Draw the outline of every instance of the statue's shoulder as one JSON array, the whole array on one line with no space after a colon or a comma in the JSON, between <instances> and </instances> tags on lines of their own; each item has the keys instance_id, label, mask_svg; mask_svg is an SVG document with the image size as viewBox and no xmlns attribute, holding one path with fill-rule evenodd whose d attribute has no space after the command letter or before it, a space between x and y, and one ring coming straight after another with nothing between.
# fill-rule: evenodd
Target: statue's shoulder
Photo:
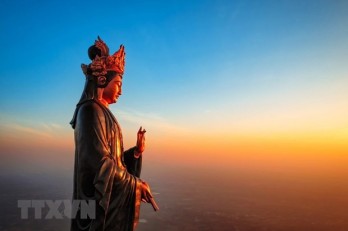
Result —
<instances>
[{"instance_id":1,"label":"statue's shoulder","mask_svg":"<svg viewBox=\"0 0 348 231\"><path fill-rule=\"evenodd\" d=\"M104 111L102 106L94 100L87 100L80 105L79 110L79 114L86 114L93 115L104 116Z\"/></svg>"}]
</instances>

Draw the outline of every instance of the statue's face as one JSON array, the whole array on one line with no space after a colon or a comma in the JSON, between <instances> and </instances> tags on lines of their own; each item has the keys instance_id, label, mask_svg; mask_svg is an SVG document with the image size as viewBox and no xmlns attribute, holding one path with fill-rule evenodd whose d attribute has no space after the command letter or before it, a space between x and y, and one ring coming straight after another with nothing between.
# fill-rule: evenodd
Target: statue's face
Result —
<instances>
[{"instance_id":1,"label":"statue's face","mask_svg":"<svg viewBox=\"0 0 348 231\"><path fill-rule=\"evenodd\" d=\"M118 99L118 98L122 93L122 79L120 75L118 75L112 79L104 89L103 95L103 99L108 102L108 104L116 103Z\"/></svg>"}]
</instances>

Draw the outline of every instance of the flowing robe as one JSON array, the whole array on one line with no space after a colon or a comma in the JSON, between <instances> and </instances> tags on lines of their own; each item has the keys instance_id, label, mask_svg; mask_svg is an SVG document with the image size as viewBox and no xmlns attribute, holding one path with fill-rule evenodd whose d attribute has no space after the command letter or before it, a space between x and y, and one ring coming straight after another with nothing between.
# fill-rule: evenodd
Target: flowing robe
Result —
<instances>
[{"instance_id":1,"label":"flowing robe","mask_svg":"<svg viewBox=\"0 0 348 231\"><path fill-rule=\"evenodd\" d=\"M141 180L137 177L140 177L141 165L141 156L137 160L134 156L134 147L127 151L123 151L122 133L119 125L116 119L108 108L95 99L89 99L79 104L76 110L72 123L74 129L75 141L75 159L73 200L95 200L96 204L96 215L95 219L81 219L80 214L81 211L78 211L76 218L72 219L71 226L71 231L93 230L104 231L133 231L138 221L141 198Z\"/></svg>"}]
</instances>

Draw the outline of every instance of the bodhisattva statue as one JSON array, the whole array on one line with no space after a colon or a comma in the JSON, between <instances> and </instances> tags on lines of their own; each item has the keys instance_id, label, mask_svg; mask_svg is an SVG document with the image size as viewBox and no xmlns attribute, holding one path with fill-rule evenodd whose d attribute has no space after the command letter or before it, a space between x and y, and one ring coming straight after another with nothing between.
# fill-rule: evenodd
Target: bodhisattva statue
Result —
<instances>
[{"instance_id":1,"label":"bodhisattva statue","mask_svg":"<svg viewBox=\"0 0 348 231\"><path fill-rule=\"evenodd\" d=\"M112 55L109 55L109 47L98 37L94 45L89 48L88 52L89 58L93 61L88 65L82 64L82 69L86 77L86 84L81 98L76 108L71 124L74 129L75 143L75 155L73 200L95 200L95 218L82 218L80 208L72 220L71 225L71 231L80 231L85 230L92 231L129 231L134 230L139 218L140 201L151 203L156 211L158 208L152 197L149 185L140 179L142 159L142 154L145 148L145 129L140 128L137 134L137 141L136 146L124 152L121 128L116 119L109 109L109 104L116 103L122 92L122 79L124 71L125 59L124 47L121 45L119 50Z\"/></svg>"}]
</instances>

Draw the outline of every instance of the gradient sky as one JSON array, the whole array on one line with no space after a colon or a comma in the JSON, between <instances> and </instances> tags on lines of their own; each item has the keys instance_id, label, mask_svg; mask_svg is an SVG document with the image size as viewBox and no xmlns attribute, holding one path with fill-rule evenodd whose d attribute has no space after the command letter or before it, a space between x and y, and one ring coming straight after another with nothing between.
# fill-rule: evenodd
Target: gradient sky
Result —
<instances>
[{"instance_id":1,"label":"gradient sky","mask_svg":"<svg viewBox=\"0 0 348 231\"><path fill-rule=\"evenodd\" d=\"M69 161L73 155L73 131L70 127L69 122L84 85L84 77L80 69L80 63L88 63L87 50L99 34L113 53L122 43L126 49L126 67L123 85L123 94L116 105L112 105L111 109L122 125L126 146L134 145L137 129L141 124L147 129L148 155L163 161L170 155L188 155L193 162L198 156L202 163L208 163L211 152L220 157L233 156L234 160L240 157L254 155L269 155L273 159L282 154L306 156L324 155L323 164L334 155L348 155L348 1L289 1L55 1L29 1L3 0L0 4L0 21L2 56L0 65L1 91L0 152L4 160L23 158L49 156L54 165L60 157Z\"/></svg>"}]
</instances>

